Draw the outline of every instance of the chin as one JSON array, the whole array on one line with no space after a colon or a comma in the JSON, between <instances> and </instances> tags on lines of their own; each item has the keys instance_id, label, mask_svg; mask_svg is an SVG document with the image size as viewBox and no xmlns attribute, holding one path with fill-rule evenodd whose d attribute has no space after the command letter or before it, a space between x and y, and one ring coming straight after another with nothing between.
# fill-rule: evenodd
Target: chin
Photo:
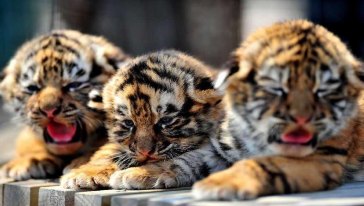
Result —
<instances>
[{"instance_id":1,"label":"chin","mask_svg":"<svg viewBox=\"0 0 364 206\"><path fill-rule=\"evenodd\" d=\"M311 154L314 152L314 148L310 145L291 144L281 143L272 143L268 148L273 154L278 155L293 157L303 157Z\"/></svg>"},{"instance_id":2,"label":"chin","mask_svg":"<svg viewBox=\"0 0 364 206\"><path fill-rule=\"evenodd\" d=\"M79 141L80 142L76 142L65 144L47 143L47 148L52 154L59 155L72 155L76 154L81 150L84 145L83 143Z\"/></svg>"}]
</instances>

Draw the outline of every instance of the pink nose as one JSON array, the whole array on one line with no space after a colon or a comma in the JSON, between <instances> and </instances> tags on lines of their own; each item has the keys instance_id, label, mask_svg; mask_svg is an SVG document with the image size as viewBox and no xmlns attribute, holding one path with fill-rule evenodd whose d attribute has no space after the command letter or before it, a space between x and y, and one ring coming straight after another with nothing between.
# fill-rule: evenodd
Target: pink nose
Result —
<instances>
[{"instance_id":1,"label":"pink nose","mask_svg":"<svg viewBox=\"0 0 364 206\"><path fill-rule=\"evenodd\" d=\"M309 117L301 116L297 116L299 117L294 117L294 120L297 124L302 125L303 125L308 122L310 118Z\"/></svg>"},{"instance_id":2,"label":"pink nose","mask_svg":"<svg viewBox=\"0 0 364 206\"><path fill-rule=\"evenodd\" d=\"M145 150L141 150L137 152L139 152L139 154L141 154L143 156L148 157L146 156L150 156L151 152L152 151Z\"/></svg>"},{"instance_id":3,"label":"pink nose","mask_svg":"<svg viewBox=\"0 0 364 206\"><path fill-rule=\"evenodd\" d=\"M42 110L47 116L49 118L54 117L55 111L58 109L55 108L51 108L53 109Z\"/></svg>"}]
</instances>

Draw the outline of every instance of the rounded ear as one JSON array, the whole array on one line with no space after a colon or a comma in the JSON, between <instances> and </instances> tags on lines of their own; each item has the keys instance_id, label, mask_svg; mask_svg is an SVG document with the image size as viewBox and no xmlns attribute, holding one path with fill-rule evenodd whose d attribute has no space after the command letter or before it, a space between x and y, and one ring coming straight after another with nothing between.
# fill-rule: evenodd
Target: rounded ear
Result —
<instances>
[{"instance_id":1,"label":"rounded ear","mask_svg":"<svg viewBox=\"0 0 364 206\"><path fill-rule=\"evenodd\" d=\"M129 59L130 57L124 53L121 49L115 46L102 37L89 36L92 42L90 46L94 53L93 71L96 72L98 71L101 72L101 67L105 70L110 73L113 73L121 67L121 65L125 63L125 61ZM93 76L97 76L95 75L90 75Z\"/></svg>"},{"instance_id":2,"label":"rounded ear","mask_svg":"<svg viewBox=\"0 0 364 206\"><path fill-rule=\"evenodd\" d=\"M229 84L231 78L235 78L249 82L254 82L255 72L252 68L252 63L244 58L243 54L239 54L237 53L232 56L232 57L224 66L224 70L221 71L217 76L217 77L214 82L214 87L219 90L224 91L225 91Z\"/></svg>"},{"instance_id":3,"label":"rounded ear","mask_svg":"<svg viewBox=\"0 0 364 206\"><path fill-rule=\"evenodd\" d=\"M346 71L346 75L351 85L352 85L356 88L360 89L364 89L364 67L363 63L359 62L358 62L350 68L348 68L344 71Z\"/></svg>"},{"instance_id":4,"label":"rounded ear","mask_svg":"<svg viewBox=\"0 0 364 206\"><path fill-rule=\"evenodd\" d=\"M232 75L236 73L239 69L239 63L236 57L231 57L231 59L222 66L223 70L219 72L214 80L213 84L215 89L221 90L221 91L225 90L227 83L228 78Z\"/></svg>"},{"instance_id":5,"label":"rounded ear","mask_svg":"<svg viewBox=\"0 0 364 206\"><path fill-rule=\"evenodd\" d=\"M214 88L213 82L211 78L209 77L190 77L189 79L188 77L187 88L187 92L192 99L197 102L202 104L206 104L207 103L211 105L214 105L220 102L223 96L223 92L220 91Z\"/></svg>"},{"instance_id":6,"label":"rounded ear","mask_svg":"<svg viewBox=\"0 0 364 206\"><path fill-rule=\"evenodd\" d=\"M89 100L87 104L88 107L97 111L104 111L103 99L102 94L102 86L98 87L97 87L91 90L89 94Z\"/></svg>"}]
</instances>

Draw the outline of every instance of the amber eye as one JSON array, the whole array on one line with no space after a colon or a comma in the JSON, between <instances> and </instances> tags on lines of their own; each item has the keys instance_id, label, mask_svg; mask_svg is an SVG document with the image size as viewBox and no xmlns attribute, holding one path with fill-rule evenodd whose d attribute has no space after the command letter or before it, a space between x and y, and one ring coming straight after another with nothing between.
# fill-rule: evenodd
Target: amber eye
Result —
<instances>
[{"instance_id":1,"label":"amber eye","mask_svg":"<svg viewBox=\"0 0 364 206\"><path fill-rule=\"evenodd\" d=\"M134 122L131 120L124 120L122 123L125 127L130 128L134 127Z\"/></svg>"},{"instance_id":2,"label":"amber eye","mask_svg":"<svg viewBox=\"0 0 364 206\"><path fill-rule=\"evenodd\" d=\"M30 94L36 93L36 92L40 91L40 88L36 85L31 85L27 86L25 89L24 87L24 92Z\"/></svg>"}]
</instances>

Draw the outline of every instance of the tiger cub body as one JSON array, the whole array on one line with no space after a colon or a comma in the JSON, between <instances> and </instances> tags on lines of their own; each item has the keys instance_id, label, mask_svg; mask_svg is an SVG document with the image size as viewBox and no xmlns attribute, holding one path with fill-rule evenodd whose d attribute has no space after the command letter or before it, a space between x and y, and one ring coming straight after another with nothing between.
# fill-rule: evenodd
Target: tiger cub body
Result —
<instances>
[{"instance_id":1,"label":"tiger cub body","mask_svg":"<svg viewBox=\"0 0 364 206\"><path fill-rule=\"evenodd\" d=\"M227 115L222 134L213 144L220 156L230 163L234 163L232 167L211 175L193 186L193 195L199 199L251 199L262 195L307 192L331 189L348 180L363 180L364 136L364 107L362 94L364 71L361 64L338 38L323 27L304 20L296 20L277 24L260 30L253 34L235 51L230 71L225 74L226 93L224 100L227 106Z\"/></svg>"},{"instance_id":2,"label":"tiger cub body","mask_svg":"<svg viewBox=\"0 0 364 206\"><path fill-rule=\"evenodd\" d=\"M91 89L101 87L124 61L128 58L122 51L101 37L92 36L69 30L59 30L43 36L38 37L24 44L17 52L3 71L3 75L0 85L0 93L4 100L5 106L11 110L17 118L15 120L24 124L24 128L17 139L16 156L1 168L1 176L22 180L32 178L47 178L56 176L62 173L62 169L73 160L69 167L75 166L86 161L91 153L106 142L106 131L103 126L103 114L86 106L89 99L88 94ZM74 159L82 154L81 158Z\"/></svg>"},{"instance_id":3,"label":"tiger cub body","mask_svg":"<svg viewBox=\"0 0 364 206\"><path fill-rule=\"evenodd\" d=\"M219 133L220 123L224 115L223 105L221 105L222 93L214 89L207 67L195 59L177 51L162 51L135 58L123 67L119 71L106 85L102 93L102 102L91 101L89 106L106 111L107 118L106 124L109 136L109 143L96 152L89 163L73 170L61 178L61 185L66 188L90 188L94 189L104 187L135 189L160 188L191 186L193 182L206 176L210 171L209 165L212 149L209 138L215 138Z\"/></svg>"}]
</instances>

